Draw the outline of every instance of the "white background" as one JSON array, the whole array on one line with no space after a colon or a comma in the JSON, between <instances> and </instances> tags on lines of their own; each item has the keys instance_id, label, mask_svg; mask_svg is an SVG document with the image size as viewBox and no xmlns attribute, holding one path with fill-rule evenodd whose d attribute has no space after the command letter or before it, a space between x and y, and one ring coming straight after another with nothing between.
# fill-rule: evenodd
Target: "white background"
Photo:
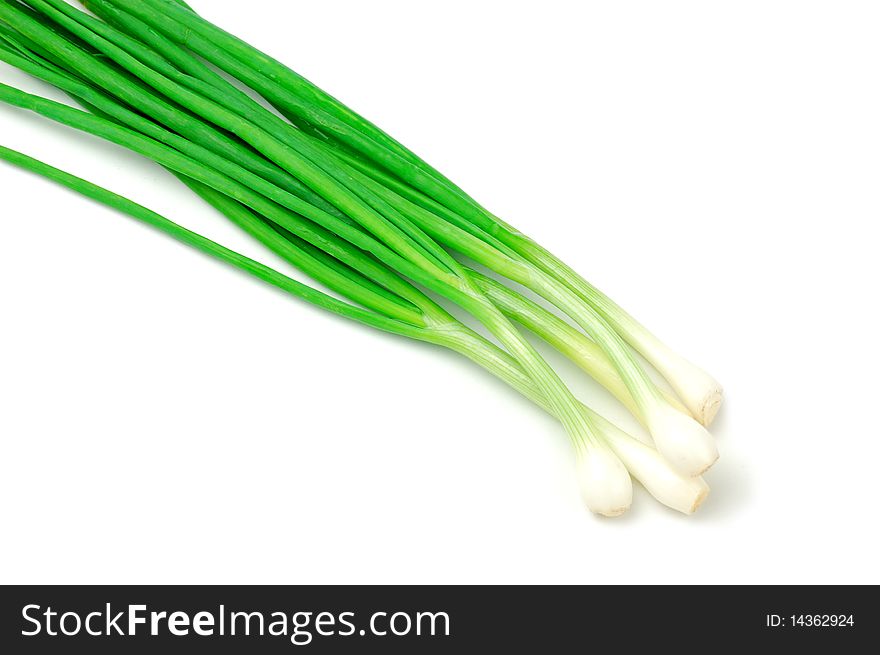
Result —
<instances>
[{"instance_id":1,"label":"white background","mask_svg":"<svg viewBox=\"0 0 880 655\"><path fill-rule=\"evenodd\" d=\"M119 215L5 165L0 170L3 209L0 224L0 498L2 582L380 583L878 582L877 541L878 254L880 119L878 5L871 2L403 2L197 2L206 15L283 60L396 135L498 213L566 259L681 352L717 376L728 396L716 426L722 457L708 478L714 492L695 517L683 517L661 507L639 488L630 514L614 521L595 518L580 505L568 443L557 423L460 357L332 318L207 259ZM9 107L0 107L0 140L138 200L245 253L284 267L187 194L166 172L136 156ZM586 376L549 354L578 395L622 422L626 417ZM56 97L42 86L0 64L0 80Z\"/></svg>"}]
</instances>

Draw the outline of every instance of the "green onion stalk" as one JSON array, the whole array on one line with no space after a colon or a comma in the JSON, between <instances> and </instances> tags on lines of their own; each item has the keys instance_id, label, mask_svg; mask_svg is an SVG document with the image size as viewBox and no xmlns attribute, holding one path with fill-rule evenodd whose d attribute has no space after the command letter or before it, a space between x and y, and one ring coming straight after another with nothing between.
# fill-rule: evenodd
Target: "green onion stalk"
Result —
<instances>
[{"instance_id":1,"label":"green onion stalk","mask_svg":"<svg viewBox=\"0 0 880 655\"><path fill-rule=\"evenodd\" d=\"M560 281L521 257L509 257L510 249L501 249L395 194L362 173L348 167L315 140L270 113L239 92L225 92L218 78L202 72L201 79L184 74L135 40L57 0L31 0L30 5L160 93L225 130L237 134L277 166L309 186L412 263L439 279L451 275L458 302L480 317L515 354L530 360L529 370L561 395L567 394L550 369L538 361L537 354L512 331L467 273L432 240L466 255L540 294L564 310L602 347L631 396L637 415L647 426L659 448L683 473L700 474L718 458L714 442L706 430L669 404L663 394L639 366L621 338L608 322ZM89 71L89 79L99 79L109 91L131 104L134 97L147 95L113 69L96 64L87 52L76 52L44 26L21 13L6 12L11 25L61 58L65 66ZM195 140L212 128L189 117L181 118L150 96L146 111L155 119ZM327 116L313 109L300 111L299 120L317 121L321 128L334 127L334 134L351 136L346 146L354 148L369 140ZM229 158L229 143L216 152ZM185 58L178 52L174 59L181 61Z\"/></svg>"},{"instance_id":2,"label":"green onion stalk","mask_svg":"<svg viewBox=\"0 0 880 655\"><path fill-rule=\"evenodd\" d=\"M465 277L460 285L455 285L452 276L435 267L429 272L396 253L370 235L343 223L341 229L354 245L365 245L382 260L392 263L407 276L454 301L477 317L513 354L539 386L546 388L545 397L570 435L580 459L590 462L590 468L584 468L585 473L604 471L594 485L604 493L595 495L593 509L600 513L612 515L624 512L631 502L631 489L626 469L612 453L589 417L579 410L572 394L546 363L494 305L473 287L469 288ZM179 174L192 178L241 202L256 211L270 217L280 227L317 247L324 243L319 233L304 220L299 220L292 214L232 179L205 167L167 147L100 117L0 84L0 101L29 110L61 123L125 146L148 157ZM608 497L607 492L614 489L614 498ZM616 484L609 484L612 478L617 480Z\"/></svg>"},{"instance_id":3,"label":"green onion stalk","mask_svg":"<svg viewBox=\"0 0 880 655\"><path fill-rule=\"evenodd\" d=\"M0 159L44 177L130 216L163 232L197 250L327 311L368 326L401 336L449 348L464 355L552 414L554 409L534 382L508 354L449 315L443 324L418 319L410 312L392 309L387 316L373 309L355 306L295 280L210 240L126 198L13 150L0 146ZM655 498L669 507L685 513L693 513L708 495L709 489L702 478L683 476L672 469L656 451L628 434L581 403L578 410L598 426L602 436L616 455ZM348 269L344 276L337 275L344 267L319 251L299 248L291 241L289 246L280 246L280 252L301 262L312 258L305 266L315 278L340 293L358 295L358 290L339 279L357 280L366 290L358 298L370 304L369 282ZM262 235L261 242L275 242L268 225L246 207L225 195L190 179L181 178L194 191L223 214L249 231ZM605 471L584 470L599 466L595 459L581 457L579 464L584 495L588 502L596 502L591 496L597 492L592 486ZM438 317L446 312L435 304L430 311ZM428 307L432 301L425 296L424 303ZM597 493L607 493L607 487L603 487ZM400 280L401 288L408 284Z\"/></svg>"},{"instance_id":4,"label":"green onion stalk","mask_svg":"<svg viewBox=\"0 0 880 655\"><path fill-rule=\"evenodd\" d=\"M371 124L279 63L200 18L182 3L159 0L136 2L93 0L86 3L102 21L59 0L0 1L0 59L68 93L89 111L85 112L0 84L0 100L123 146L163 165L226 217L308 275L371 311L423 330L462 335L463 326L406 279L456 303L481 321L509 352L500 351L537 389L526 394L563 422L578 452L588 505L598 513L615 514L628 508L632 492L621 459L633 470L604 421L586 410L510 321L516 321L554 346L607 388L647 427L660 454L679 475L696 478L718 458L714 440L699 422L709 423L718 404L698 399L698 377L618 307L542 249L486 211L443 176ZM503 277L525 286L567 314L583 332L496 280L462 265L464 255ZM202 58L246 84L269 100L287 120L273 114L202 62ZM636 361L630 348L640 351L672 385L681 401L664 391ZM491 360L480 348L463 353L485 366ZM453 344L442 344L462 352L459 335Z\"/></svg>"},{"instance_id":5,"label":"green onion stalk","mask_svg":"<svg viewBox=\"0 0 880 655\"><path fill-rule=\"evenodd\" d=\"M481 289L506 315L534 332L563 353L606 387L639 418L639 411L626 387L603 351L592 341L544 308L493 279L471 270L470 274L477 282ZM271 188L267 182L238 165L215 155L206 149L156 125L139 114L126 108L82 81L53 66L33 53L27 58L19 51L0 51L0 59L24 71L69 93L96 113L115 120L200 161L238 180L248 180L259 189ZM332 234L324 233L320 237L326 242L336 241L333 253L346 252L346 245ZM677 398L667 395L667 401L677 405Z\"/></svg>"},{"instance_id":6,"label":"green onion stalk","mask_svg":"<svg viewBox=\"0 0 880 655\"><path fill-rule=\"evenodd\" d=\"M303 105L323 110L324 121L314 125L327 138L343 145L371 164L369 168L394 175L415 191L455 212L474 226L495 236L531 263L558 280L590 305L667 379L694 415L708 426L721 404L721 386L710 376L672 351L620 307L547 250L485 209L447 178L376 126L283 64L209 22L174 0L88 0L85 4L97 12L108 5L127 12L190 49L260 93L294 122L311 120L304 114Z\"/></svg>"},{"instance_id":7,"label":"green onion stalk","mask_svg":"<svg viewBox=\"0 0 880 655\"><path fill-rule=\"evenodd\" d=\"M250 145L259 152L265 151L290 173L299 172L304 180L367 230L362 230L328 213L322 217L339 235L432 290L457 303L475 316L500 340L536 383L571 437L580 460L589 463L581 469L595 478L585 484L595 492L588 496L593 511L611 515L625 511L631 502L631 485L626 469L609 448L590 416L580 411L577 401L555 373L498 309L483 294L460 265L432 241L404 222L391 222L372 210L348 189L332 181L310 162L268 135L259 131L217 105L200 102L198 97L183 93L176 99L205 107L215 119L230 121L224 125L237 134L248 133ZM204 166L164 145L104 119L0 84L0 100L35 112L62 123L130 148L185 176L191 177L271 218L279 226L320 247L320 236L271 201L232 179ZM145 96L136 84L89 58L68 41L60 43L57 35L6 3L0 5L0 18L59 59L67 68L82 64L100 78L131 100ZM182 118L172 117L171 122L198 129L201 124L195 119L178 111ZM283 198L305 214L314 207L287 193ZM166 117L175 112L165 110L158 113Z\"/></svg>"},{"instance_id":8,"label":"green onion stalk","mask_svg":"<svg viewBox=\"0 0 880 655\"><path fill-rule=\"evenodd\" d=\"M489 213L450 182L388 136L278 62L168 0L129 2L117 0L92 0L86 4L96 13L121 26L143 21L135 33L144 34L144 25L154 28L150 38L157 43L157 32L186 47L258 91L297 126L312 125L313 150L308 151L311 158L333 152L338 158L330 167L339 166L339 155L348 153L349 165L360 167L360 178L349 169L347 180L355 179L369 193L380 196L384 208L392 207L443 245L463 253L543 296L568 314L605 351L632 396L638 416L647 425L659 447L686 472L699 473L713 463L718 453L710 436L674 409L632 356L628 347L636 348L669 381L693 416L706 425L714 416L721 399L720 387L708 376L673 353L619 307L541 247ZM309 136L261 108L249 106L247 116L287 143ZM397 180L395 189L388 188L389 177ZM177 50L174 58L180 62L186 57ZM435 212L437 204L444 209L442 218ZM365 178L371 178L380 185L372 187ZM106 46L101 51L113 58Z\"/></svg>"}]
</instances>

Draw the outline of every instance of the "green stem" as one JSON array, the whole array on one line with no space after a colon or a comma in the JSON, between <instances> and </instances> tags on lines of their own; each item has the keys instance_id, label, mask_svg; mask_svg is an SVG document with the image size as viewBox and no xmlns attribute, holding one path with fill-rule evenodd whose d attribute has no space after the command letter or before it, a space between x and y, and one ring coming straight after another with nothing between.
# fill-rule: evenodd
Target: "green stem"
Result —
<instances>
[{"instance_id":1,"label":"green stem","mask_svg":"<svg viewBox=\"0 0 880 655\"><path fill-rule=\"evenodd\" d=\"M126 198L16 151L0 146L0 159L42 176L112 208L131 216L212 257L237 268L300 299L347 318L392 333L423 340L423 329L347 303L314 289L175 223L164 217Z\"/></svg>"},{"instance_id":2,"label":"green stem","mask_svg":"<svg viewBox=\"0 0 880 655\"><path fill-rule=\"evenodd\" d=\"M176 103L240 138L277 165L304 183L406 258L435 275L441 275L450 270L408 236L404 230L368 205L353 190L341 183L302 152L310 147L303 136L304 149L297 151L235 113L156 72L125 52L41 0L33 0L32 5L45 15L103 52L137 78ZM8 5L0 5L0 18L16 20L15 26L30 30L29 37L39 36L50 44L55 38L50 31L42 31L22 13L13 11ZM83 72L103 66L91 58L79 71ZM138 88L137 96L148 96ZM58 54L63 55L64 48L60 48Z\"/></svg>"},{"instance_id":3,"label":"green stem","mask_svg":"<svg viewBox=\"0 0 880 655\"><path fill-rule=\"evenodd\" d=\"M236 134L294 176L298 177L390 246L396 253L374 253L395 269L445 295L481 320L501 341L546 393L575 442L595 438L595 430L576 408L576 400L551 369L451 257L435 259L421 244L434 242L425 235L424 241L414 238L419 229L402 216L386 220L395 213L388 207L381 214L361 202L372 194L369 190L359 190L360 197L351 190L351 176L346 180L348 187L331 183L319 166L236 114L208 100L157 73L105 40L83 29L80 24L43 2L35 2L43 11L62 25L101 50L158 91L217 125ZM7 86L3 91L7 101L32 109L71 125L130 147L178 172L224 192L288 229L299 227L288 213L278 221L276 208L229 178L204 169L188 158L175 157L156 142L140 140L130 131L115 132L105 123L100 125L70 113L70 108L50 107L46 101L15 94ZM49 47L55 56L63 59L69 47L59 44L52 34L5 5L0 5L0 16L8 21L11 15L17 28ZM356 245L367 237L361 232L351 234L349 225L336 225L333 230ZM311 142L304 141L304 150L313 150L309 156L318 161L329 162L331 168L338 171L331 157L317 150ZM108 73L108 77L119 88L127 89ZM80 68L81 74L88 74L91 64ZM150 97L136 85L137 95Z\"/></svg>"},{"instance_id":4,"label":"green stem","mask_svg":"<svg viewBox=\"0 0 880 655\"><path fill-rule=\"evenodd\" d=\"M279 288L301 299L344 317L395 334L452 348L465 355L517 389L566 423L570 423L573 418L559 412L559 403L546 395L542 382L527 374L519 367L516 356L512 358L463 325L453 321L439 329L415 326L341 301L290 278L262 264L222 246L130 200L77 177L10 149L0 146L0 158L24 169L38 174L156 228L176 239L214 258L224 262ZM225 212L240 212L223 196L197 184L196 190L207 195L212 202L218 202ZM600 419L583 410L582 405L575 400L574 405L581 421L588 425L595 426ZM602 433L594 427L596 438Z\"/></svg>"},{"instance_id":5,"label":"green stem","mask_svg":"<svg viewBox=\"0 0 880 655\"><path fill-rule=\"evenodd\" d=\"M278 255L320 283L362 305L396 320L422 327L427 325L422 313L411 304L402 300L355 271L291 234L287 239L243 205L216 191L191 179L179 176L180 180L200 197L240 228Z\"/></svg>"},{"instance_id":6,"label":"green stem","mask_svg":"<svg viewBox=\"0 0 880 655\"><path fill-rule=\"evenodd\" d=\"M426 166L413 166L413 155L389 136L283 65L189 11L184 10L172 2L134 2L111 0L111 4L122 8L204 58L257 91L286 115L307 123L319 131L339 140L420 188L427 188L448 202L466 207L466 202L452 184L436 171ZM90 6L95 2L106 4L106 0L89 0L85 5Z\"/></svg>"}]
</instances>

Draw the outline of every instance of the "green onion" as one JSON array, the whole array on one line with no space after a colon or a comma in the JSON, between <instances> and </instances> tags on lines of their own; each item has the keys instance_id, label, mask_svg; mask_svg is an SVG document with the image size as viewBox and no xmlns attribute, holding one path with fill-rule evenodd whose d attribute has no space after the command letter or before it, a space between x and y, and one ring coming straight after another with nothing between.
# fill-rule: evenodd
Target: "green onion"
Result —
<instances>
[{"instance_id":1,"label":"green onion","mask_svg":"<svg viewBox=\"0 0 880 655\"><path fill-rule=\"evenodd\" d=\"M0 159L43 176L83 195L131 216L212 257L235 267L300 299L354 321L398 335L447 347L463 354L492 373L547 410L552 410L532 381L507 354L451 317L448 325L441 327L414 326L402 321L388 319L373 311L363 310L313 289L245 256L241 255L181 226L158 214L121 196L20 153L0 146ZM637 477L656 498L671 508L691 514L707 496L708 488L700 478L681 477L664 463L658 454L582 404L580 410L598 425L603 436ZM260 220L242 205L217 192L189 180L193 189L219 211L240 225ZM582 478L586 493L608 494L606 487L590 490L590 485L600 481L607 472L597 465L603 461L598 458L592 462L599 470ZM581 459L581 466L590 466L590 459Z\"/></svg>"},{"instance_id":2,"label":"green onion","mask_svg":"<svg viewBox=\"0 0 880 655\"><path fill-rule=\"evenodd\" d=\"M130 149L165 167L219 213L292 265L348 301L338 300L226 249L108 191L12 151L1 150L2 157L147 222L192 245L313 303L368 325L455 350L483 366L551 413L564 425L575 448L584 499L594 512L609 515L621 514L631 503L630 471L660 501L683 512L694 511L708 491L699 475L718 458L714 441L703 426L712 419L720 401L720 388L712 379L671 352L626 313L550 253L487 211L457 186L388 135L288 68L210 23L176 0L94 0L87 3L98 19L59 0L0 0L0 59L66 92L85 108L86 112L0 84L0 100ZM511 321L517 322L559 350L607 388L647 427L657 449L642 445L582 405ZM500 348L467 327L419 287L453 302L453 310L470 313L499 341ZM269 100L288 120L275 115L205 64L206 60ZM577 327L511 288L506 281L520 284L566 314ZM640 352L674 388L678 398L663 390L630 350ZM490 277L462 264L466 257L492 272Z\"/></svg>"},{"instance_id":3,"label":"green onion","mask_svg":"<svg viewBox=\"0 0 880 655\"><path fill-rule=\"evenodd\" d=\"M412 186L501 240L543 271L557 279L589 304L634 348L662 373L697 418L708 426L721 404L722 391L720 385L706 373L674 353L621 308L548 251L481 207L466 194L413 153L368 121L278 61L208 22L171 0L92 0L87 5L112 4L126 9L171 38L186 42L193 50L230 74L242 80L280 108L301 98L309 101L328 114L356 129L410 164L413 170L402 171L381 157L374 157L370 148L359 149L344 139L338 139L374 163L385 168Z\"/></svg>"},{"instance_id":4,"label":"green onion","mask_svg":"<svg viewBox=\"0 0 880 655\"><path fill-rule=\"evenodd\" d=\"M364 209L345 188L329 184L328 196L338 202L341 209L346 209L387 243L408 256L402 257L329 214L322 218L333 224L340 235L361 242L371 242L374 250L383 254L403 272L461 305L484 323L525 367L536 382L547 390L546 394L579 452L605 455L607 449L590 420L577 410L577 402L555 373L491 302L487 300L455 262L434 257L403 230ZM281 216L272 204L230 178L215 173L157 143L102 119L59 104L24 93L3 85L0 89L0 100L26 108L63 123L128 147L178 172L224 192L265 214L287 229L304 227L292 221L290 216ZM21 14L16 15L0 4L0 18L12 15L16 25L24 29L28 37L41 42L65 61L77 61L80 57L70 56L71 47L58 44L55 35ZM612 507L597 507L596 511L609 514L618 513L629 506L629 480L621 464L614 473L621 481L619 488L624 490ZM273 152L283 152L284 146L267 135L261 135L254 129L254 145L261 143L278 144ZM303 159L292 158L294 164L301 163L304 169L314 174L318 170ZM126 88L105 69L105 77L112 80L116 88ZM130 93L144 95L139 89L126 89ZM206 103L189 98L196 107ZM212 109L223 114L216 106Z\"/></svg>"},{"instance_id":5,"label":"green onion","mask_svg":"<svg viewBox=\"0 0 880 655\"><path fill-rule=\"evenodd\" d=\"M338 129L329 131L345 145L372 160L463 216L481 229L488 230L522 257L515 261L477 240L469 231L449 225L433 214L421 222L413 204L408 207L368 183L368 177L349 168L344 176L336 176L387 216L392 215L396 225L401 225L401 213L443 245L450 246L539 293L567 313L605 350L635 401L658 447L687 474L700 474L718 458L711 435L673 410L630 353L625 343L642 347L640 351L664 373L681 395L684 402L704 424L713 415L720 392L707 393L695 399L694 381L709 379L695 370L689 375L680 374L686 365L679 359L676 367L670 365L672 354L655 340L650 349L643 348L648 343L645 330L637 331L638 324L598 291L569 274L573 272L532 242L479 207L462 192L451 193L446 182L412 172L419 167L402 164L396 154L389 159L376 156L373 139L383 140L369 124L354 120L350 125L368 131L369 148L340 136ZM313 99L322 94L289 70L185 10L163 0L135 3L113 1L109 4L123 6L160 31L184 44L263 94L281 109L293 110L283 100L302 102L297 92ZM290 130L274 134L328 171L335 169L315 143L306 145L301 134ZM314 102L338 119L351 119L351 112L328 96ZM144 69L104 44L102 51L133 72L144 74ZM315 127L326 127L332 119L297 114L297 119L313 122ZM168 84L153 71L146 77L157 80L157 90L167 90ZM100 42L80 31L77 35L100 48ZM283 139L295 135L296 143ZM167 9L165 13L156 10L160 5ZM675 367L679 374L668 375ZM218 44L226 44L227 53Z\"/></svg>"}]
</instances>

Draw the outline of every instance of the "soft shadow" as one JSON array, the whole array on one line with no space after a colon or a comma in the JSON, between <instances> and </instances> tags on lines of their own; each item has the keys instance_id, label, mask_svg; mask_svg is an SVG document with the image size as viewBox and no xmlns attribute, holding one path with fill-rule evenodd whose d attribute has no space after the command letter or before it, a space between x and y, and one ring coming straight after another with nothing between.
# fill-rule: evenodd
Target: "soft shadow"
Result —
<instances>
[{"instance_id":1,"label":"soft shadow","mask_svg":"<svg viewBox=\"0 0 880 655\"><path fill-rule=\"evenodd\" d=\"M729 518L741 512L746 506L750 497L751 485L748 479L748 472L745 463L732 463L728 457L725 466L719 466L717 471L706 474L705 478L711 489L710 495L691 519L708 522L717 521Z\"/></svg>"},{"instance_id":2,"label":"soft shadow","mask_svg":"<svg viewBox=\"0 0 880 655\"><path fill-rule=\"evenodd\" d=\"M697 521L711 522L725 520L742 512L749 503L753 487L750 478L750 471L747 460L735 451L735 439L729 417L734 413L729 398L725 398L725 403L716 419L709 428L718 439L720 458L717 464L705 474L705 478L711 489L710 495L691 519Z\"/></svg>"}]
</instances>

